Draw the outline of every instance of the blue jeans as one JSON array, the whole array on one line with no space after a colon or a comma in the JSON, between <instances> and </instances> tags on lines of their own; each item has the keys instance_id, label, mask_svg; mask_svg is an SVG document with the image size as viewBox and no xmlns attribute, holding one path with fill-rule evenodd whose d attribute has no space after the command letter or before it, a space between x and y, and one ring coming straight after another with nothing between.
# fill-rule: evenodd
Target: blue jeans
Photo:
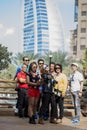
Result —
<instances>
[{"instance_id":1,"label":"blue jeans","mask_svg":"<svg viewBox=\"0 0 87 130\"><path fill-rule=\"evenodd\" d=\"M76 92L72 92L73 104L74 104L75 114L75 118L79 120L80 120L80 115L81 109L80 108L80 104L79 91L74 91Z\"/></svg>"}]
</instances>

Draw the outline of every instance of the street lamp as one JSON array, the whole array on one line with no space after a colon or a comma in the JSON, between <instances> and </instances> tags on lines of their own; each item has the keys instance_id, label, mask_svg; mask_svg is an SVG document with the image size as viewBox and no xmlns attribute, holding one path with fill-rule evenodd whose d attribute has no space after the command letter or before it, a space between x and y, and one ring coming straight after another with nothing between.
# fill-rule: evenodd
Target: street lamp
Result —
<instances>
[{"instance_id":1,"label":"street lamp","mask_svg":"<svg viewBox=\"0 0 87 130\"><path fill-rule=\"evenodd\" d=\"M50 53L49 58L49 66L51 63L52 55Z\"/></svg>"}]
</instances>

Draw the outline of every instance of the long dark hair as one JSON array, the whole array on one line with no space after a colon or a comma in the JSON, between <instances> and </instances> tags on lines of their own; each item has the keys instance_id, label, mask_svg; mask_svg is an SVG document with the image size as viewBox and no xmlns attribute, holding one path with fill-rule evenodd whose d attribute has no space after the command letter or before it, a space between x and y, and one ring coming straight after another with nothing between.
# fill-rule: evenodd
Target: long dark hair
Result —
<instances>
[{"instance_id":1,"label":"long dark hair","mask_svg":"<svg viewBox=\"0 0 87 130\"><path fill-rule=\"evenodd\" d=\"M33 71L32 70L32 66L35 64L37 67L37 63L36 62L32 62L31 64L30 62L29 72Z\"/></svg>"},{"instance_id":2,"label":"long dark hair","mask_svg":"<svg viewBox=\"0 0 87 130\"><path fill-rule=\"evenodd\" d=\"M61 73L62 71L62 65L58 63L56 64L55 65L55 72L56 70L56 66L59 66L60 68Z\"/></svg>"}]
</instances>

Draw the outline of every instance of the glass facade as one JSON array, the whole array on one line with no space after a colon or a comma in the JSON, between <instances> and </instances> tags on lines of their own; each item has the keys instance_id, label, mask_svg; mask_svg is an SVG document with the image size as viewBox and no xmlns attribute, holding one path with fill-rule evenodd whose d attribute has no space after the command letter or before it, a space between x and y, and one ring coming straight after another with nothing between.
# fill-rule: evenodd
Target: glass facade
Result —
<instances>
[{"instance_id":1,"label":"glass facade","mask_svg":"<svg viewBox=\"0 0 87 130\"><path fill-rule=\"evenodd\" d=\"M48 29L49 31L48 26L48 21L47 10L45 0L36 0L36 9L37 23L37 51L39 54L43 54L45 52L49 50L49 38Z\"/></svg>"},{"instance_id":2,"label":"glass facade","mask_svg":"<svg viewBox=\"0 0 87 130\"><path fill-rule=\"evenodd\" d=\"M24 35L23 40L24 40L23 44L23 48L24 52L27 52L37 54L43 54L51 49L51 51L54 50L54 51L59 49L61 48L60 45L63 47L65 46L60 42L63 42L62 31L60 33L60 30L62 30L59 22L59 18L57 13L55 5L53 7L53 3L48 0L24 0L24 30Z\"/></svg>"},{"instance_id":3,"label":"glass facade","mask_svg":"<svg viewBox=\"0 0 87 130\"><path fill-rule=\"evenodd\" d=\"M34 43L35 45L34 38L35 38L34 35L34 15L33 4L32 0L25 0L24 5L24 42L23 49L24 47L24 52L27 52L34 53Z\"/></svg>"}]
</instances>

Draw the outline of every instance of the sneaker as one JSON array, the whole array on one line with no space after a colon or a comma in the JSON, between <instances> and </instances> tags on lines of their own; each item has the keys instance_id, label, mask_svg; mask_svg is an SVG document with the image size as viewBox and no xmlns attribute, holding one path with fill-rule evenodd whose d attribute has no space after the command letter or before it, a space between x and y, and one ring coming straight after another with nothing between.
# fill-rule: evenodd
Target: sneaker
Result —
<instances>
[{"instance_id":1,"label":"sneaker","mask_svg":"<svg viewBox=\"0 0 87 130\"><path fill-rule=\"evenodd\" d=\"M73 118L72 123L79 123L80 120L76 119L74 119Z\"/></svg>"},{"instance_id":2,"label":"sneaker","mask_svg":"<svg viewBox=\"0 0 87 130\"><path fill-rule=\"evenodd\" d=\"M34 116L35 119L38 119L39 117L39 115L37 111L36 114Z\"/></svg>"}]
</instances>

